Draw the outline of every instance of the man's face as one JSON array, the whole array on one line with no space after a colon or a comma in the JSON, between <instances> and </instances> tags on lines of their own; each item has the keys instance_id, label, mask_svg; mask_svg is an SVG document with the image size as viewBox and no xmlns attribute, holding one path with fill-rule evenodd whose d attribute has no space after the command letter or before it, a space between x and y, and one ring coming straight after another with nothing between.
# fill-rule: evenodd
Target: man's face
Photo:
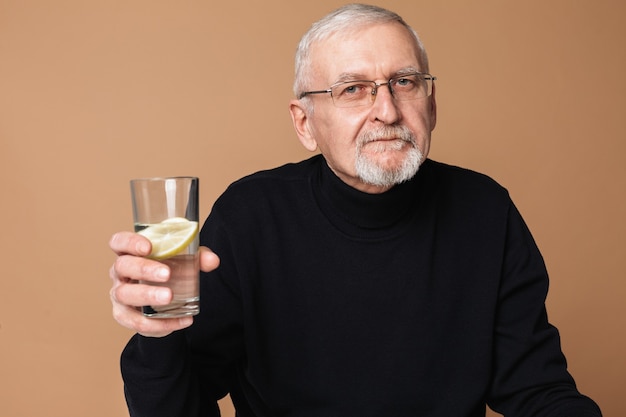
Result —
<instances>
[{"instance_id":1,"label":"man's face","mask_svg":"<svg viewBox=\"0 0 626 417\"><path fill-rule=\"evenodd\" d=\"M385 171L396 171L409 160L415 160L416 149L424 159L428 155L431 132L434 128L436 119L434 92L430 97L407 101L396 101L391 95L387 85L379 87L374 103L370 106L344 108L336 107L329 94L308 96L313 101L314 111L308 114L297 100L293 101L291 107L296 129L304 146L311 150L319 148L331 168L343 181L359 190L372 193L383 192L392 185L375 185L363 179L357 166ZM311 90L325 89L339 81L354 80L370 80L381 83L396 75L411 69L420 71L417 47L412 37L404 27L398 23L372 25L350 35L335 35L324 41L313 45L311 52L312 74ZM408 142L400 138L403 131L413 138ZM304 113L298 123L298 108ZM374 131L375 140L366 140ZM422 160L418 158L415 169Z\"/></svg>"}]
</instances>

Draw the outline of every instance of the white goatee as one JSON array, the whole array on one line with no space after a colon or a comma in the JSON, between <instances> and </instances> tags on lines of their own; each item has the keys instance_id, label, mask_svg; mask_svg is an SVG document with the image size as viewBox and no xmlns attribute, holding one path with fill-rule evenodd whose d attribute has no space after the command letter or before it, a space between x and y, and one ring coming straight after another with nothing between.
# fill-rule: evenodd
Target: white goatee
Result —
<instances>
[{"instance_id":1,"label":"white goatee","mask_svg":"<svg viewBox=\"0 0 626 417\"><path fill-rule=\"evenodd\" d=\"M378 129L368 131L359 136L357 140L356 156L355 167L356 173L360 180L368 184L381 187L389 187L406 181L410 179L416 174L423 159L422 153L418 147L415 138L410 130L405 126L385 126ZM408 144L410 148L400 166L389 168L382 167L374 160L363 153L363 147L367 144L371 142L386 139L398 139L394 141L387 141L370 145L375 147L368 149L373 153L399 150Z\"/></svg>"}]
</instances>

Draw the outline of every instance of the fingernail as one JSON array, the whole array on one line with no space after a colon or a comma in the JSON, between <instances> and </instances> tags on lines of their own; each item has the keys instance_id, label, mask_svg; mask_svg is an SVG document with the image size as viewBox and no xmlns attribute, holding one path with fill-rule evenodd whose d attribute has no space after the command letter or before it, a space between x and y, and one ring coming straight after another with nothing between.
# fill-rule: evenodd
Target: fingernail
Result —
<instances>
[{"instance_id":1,"label":"fingernail","mask_svg":"<svg viewBox=\"0 0 626 417\"><path fill-rule=\"evenodd\" d=\"M193 318L191 317L183 317L179 319L179 324L182 326L186 327L190 326L193 322Z\"/></svg>"},{"instance_id":2,"label":"fingernail","mask_svg":"<svg viewBox=\"0 0 626 417\"><path fill-rule=\"evenodd\" d=\"M169 302L169 291L167 290L157 290L155 294L156 301L159 303L165 303Z\"/></svg>"},{"instance_id":3,"label":"fingernail","mask_svg":"<svg viewBox=\"0 0 626 417\"><path fill-rule=\"evenodd\" d=\"M168 279L169 276L169 272L167 268L158 268L156 272L156 277L164 281Z\"/></svg>"},{"instance_id":4,"label":"fingernail","mask_svg":"<svg viewBox=\"0 0 626 417\"><path fill-rule=\"evenodd\" d=\"M149 244L147 242L143 241L139 241L136 245L136 250L140 253L144 254L148 254L150 250Z\"/></svg>"}]
</instances>

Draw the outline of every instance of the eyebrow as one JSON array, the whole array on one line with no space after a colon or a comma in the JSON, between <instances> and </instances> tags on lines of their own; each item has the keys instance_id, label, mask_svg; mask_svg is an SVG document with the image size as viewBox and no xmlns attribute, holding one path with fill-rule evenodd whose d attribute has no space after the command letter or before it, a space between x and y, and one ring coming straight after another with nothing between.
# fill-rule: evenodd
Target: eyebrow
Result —
<instances>
[{"instance_id":1,"label":"eyebrow","mask_svg":"<svg viewBox=\"0 0 626 417\"><path fill-rule=\"evenodd\" d=\"M421 73L421 72L418 68L414 67L410 66L412 67L406 67L399 70L395 72L396 73L392 76L405 75L403 74L413 73L418 72L416 73Z\"/></svg>"},{"instance_id":2,"label":"eyebrow","mask_svg":"<svg viewBox=\"0 0 626 417\"><path fill-rule=\"evenodd\" d=\"M342 82L360 80L366 80L365 76L359 73L355 73L345 72L340 74L337 78L334 83L338 83Z\"/></svg>"}]
</instances>

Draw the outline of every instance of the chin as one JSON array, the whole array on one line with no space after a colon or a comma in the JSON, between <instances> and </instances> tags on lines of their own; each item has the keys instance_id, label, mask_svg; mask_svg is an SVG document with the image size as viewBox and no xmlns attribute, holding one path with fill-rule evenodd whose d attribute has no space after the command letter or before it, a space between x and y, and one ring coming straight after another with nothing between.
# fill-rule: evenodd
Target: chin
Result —
<instances>
[{"instance_id":1,"label":"chin","mask_svg":"<svg viewBox=\"0 0 626 417\"><path fill-rule=\"evenodd\" d=\"M415 176L422 162L422 154L418 149L413 147L402 157L395 155L386 156L381 159L379 154L376 159L362 154L357 157L355 166L358 177L365 183L381 187L389 187L409 180Z\"/></svg>"}]
</instances>

